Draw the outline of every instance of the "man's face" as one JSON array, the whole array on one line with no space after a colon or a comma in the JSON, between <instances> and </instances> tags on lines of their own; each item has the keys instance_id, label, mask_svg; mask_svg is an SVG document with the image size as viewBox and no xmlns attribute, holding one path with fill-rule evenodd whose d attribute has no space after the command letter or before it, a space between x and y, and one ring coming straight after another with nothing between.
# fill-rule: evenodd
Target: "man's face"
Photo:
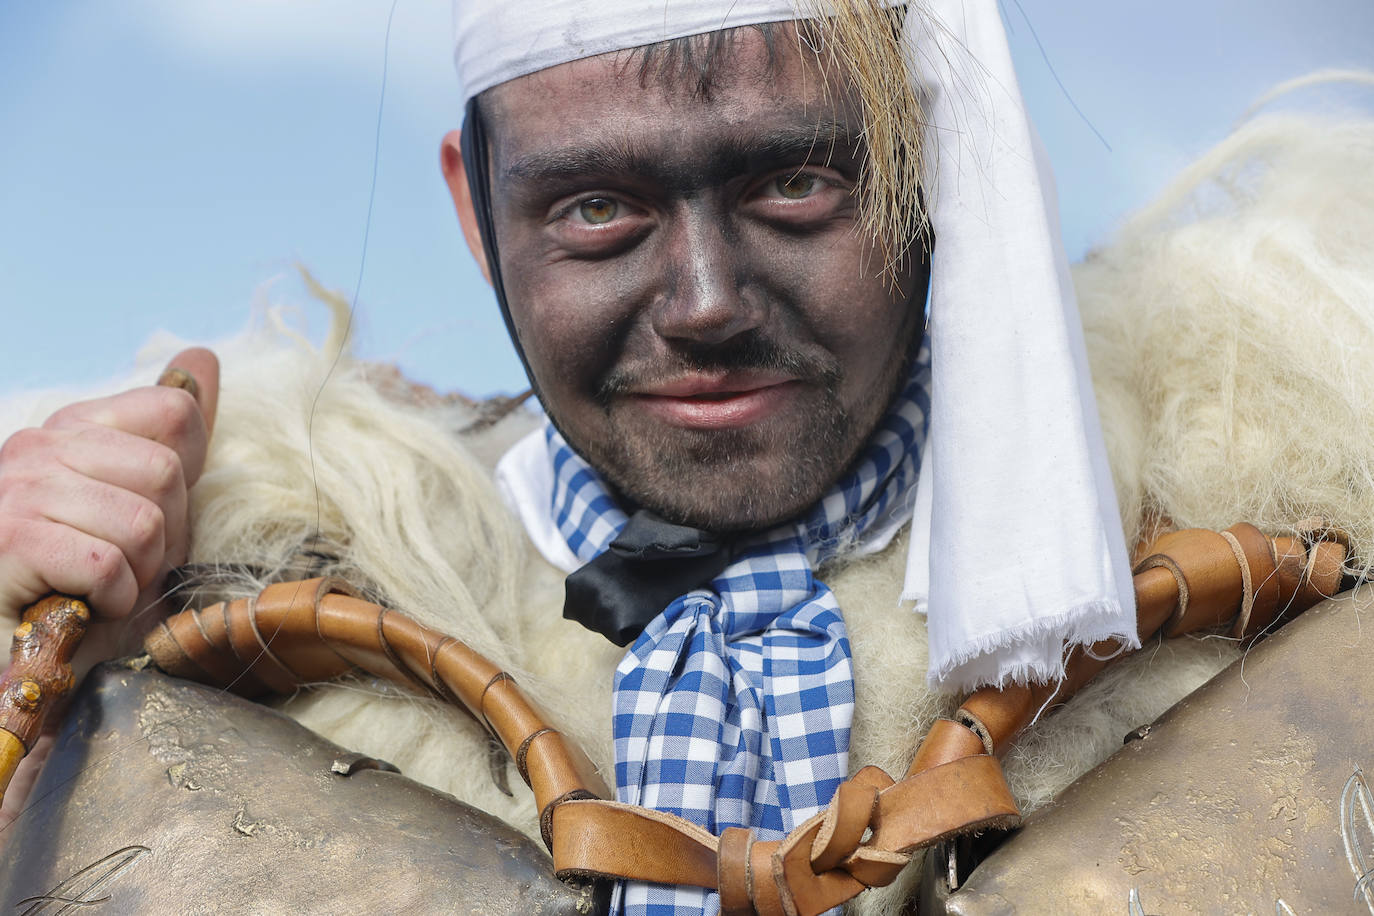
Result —
<instances>
[{"instance_id":1,"label":"man's face","mask_svg":"<svg viewBox=\"0 0 1374 916\"><path fill-rule=\"evenodd\" d=\"M882 251L857 233L853 191L862 156L859 119L844 88L823 83L817 61L804 62L790 37L777 40L772 63L760 34L742 29L708 96L655 80L642 84L638 65L617 54L569 63L502 85L483 98L490 129L494 224L509 307L544 406L565 438L629 500L675 521L718 530L754 529L795 515L817 500L852 461L901 385L922 319L922 304L909 301L919 284L910 269L895 286L882 272Z\"/></svg>"}]
</instances>

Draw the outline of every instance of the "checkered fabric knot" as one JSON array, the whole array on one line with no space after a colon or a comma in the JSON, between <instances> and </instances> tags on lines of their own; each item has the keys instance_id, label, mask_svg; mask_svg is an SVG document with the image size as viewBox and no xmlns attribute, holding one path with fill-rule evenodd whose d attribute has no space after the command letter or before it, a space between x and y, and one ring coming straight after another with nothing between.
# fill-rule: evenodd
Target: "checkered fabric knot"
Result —
<instances>
[{"instance_id":1,"label":"checkered fabric knot","mask_svg":"<svg viewBox=\"0 0 1374 916\"><path fill-rule=\"evenodd\" d=\"M851 468L805 516L735 542L733 562L711 582L672 601L643 631L616 669L614 685L614 733L618 800L680 815L717 834L728 827L751 827L760 839L777 839L828 804L846 772L854 693L849 642L842 614L831 591L812 574L817 565L860 542L865 531L902 510L915 486L928 422L930 370L928 350L922 347L905 386ZM600 477L549 425L545 434L554 471L551 513L570 549L585 563L602 553L628 521ZM705 889L627 882L618 887L613 911L638 916L687 916L718 910L718 895Z\"/></svg>"}]
</instances>

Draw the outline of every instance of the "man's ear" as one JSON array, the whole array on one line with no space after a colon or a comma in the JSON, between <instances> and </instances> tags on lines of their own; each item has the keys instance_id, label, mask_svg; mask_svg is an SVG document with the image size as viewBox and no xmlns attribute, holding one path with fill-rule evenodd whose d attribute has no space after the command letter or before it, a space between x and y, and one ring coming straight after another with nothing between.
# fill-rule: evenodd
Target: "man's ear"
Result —
<instances>
[{"instance_id":1,"label":"man's ear","mask_svg":"<svg viewBox=\"0 0 1374 916\"><path fill-rule=\"evenodd\" d=\"M491 275L477 220L461 150L461 132L455 129L445 135L441 144L441 168L450 192L466 243L487 282L491 284Z\"/></svg>"}]
</instances>

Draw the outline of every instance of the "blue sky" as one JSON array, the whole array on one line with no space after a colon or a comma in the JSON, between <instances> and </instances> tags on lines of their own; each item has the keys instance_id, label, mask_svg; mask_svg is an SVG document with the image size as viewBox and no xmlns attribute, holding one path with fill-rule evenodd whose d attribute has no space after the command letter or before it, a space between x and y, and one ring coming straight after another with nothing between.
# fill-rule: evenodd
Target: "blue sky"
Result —
<instances>
[{"instance_id":1,"label":"blue sky","mask_svg":"<svg viewBox=\"0 0 1374 916\"><path fill-rule=\"evenodd\" d=\"M307 302L290 268L304 262L328 285L351 292L360 272L389 0L10 0L0 10L0 391L101 379L129 366L140 343L159 327L196 340L223 336L247 324L255 299ZM1066 243L1076 259L1195 155L1220 138L1254 98L1275 82L1323 67L1374 67L1374 4L1368 0L1315 0L1311 2L1022 0L1005 7L1022 83L1058 172ZM391 41L369 248L359 302L358 349L367 356L393 360L421 381L478 395L520 388L523 379L493 302L463 244L436 166L439 138L461 118L461 99L450 62L448 0L398 0ZM1108 150L1072 107L1069 96L1111 145ZM317 328L324 313L307 310Z\"/></svg>"}]
</instances>

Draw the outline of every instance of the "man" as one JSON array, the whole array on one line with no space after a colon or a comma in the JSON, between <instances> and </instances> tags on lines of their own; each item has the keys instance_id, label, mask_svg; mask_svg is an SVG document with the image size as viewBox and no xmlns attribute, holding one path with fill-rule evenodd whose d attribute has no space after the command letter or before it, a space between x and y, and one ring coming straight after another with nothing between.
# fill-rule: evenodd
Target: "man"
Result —
<instances>
[{"instance_id":1,"label":"man","mask_svg":"<svg viewBox=\"0 0 1374 916\"><path fill-rule=\"evenodd\" d=\"M465 132L444 139L442 166L469 244L488 270L551 427L514 449L500 476L539 551L571 572L565 615L630 648L615 672L615 775L620 799L691 817L713 832L737 825L776 838L825 805L847 772L855 674L842 607L814 571L834 557L882 551L911 515L930 415L936 429L909 579L931 598L934 680L949 687L1055 675L1063 643L1133 637L1124 554L1053 236L1020 108L966 125L1024 172L991 159L975 210L950 181L928 187L934 232L933 391L923 308L931 261L910 181L895 218L874 217L916 165L943 145L902 142L921 133L908 118L885 148L879 99L864 96L843 63L854 47L889 47L876 66L887 85L924 86L937 120L955 108L970 117L949 73L908 74L901 43L931 38L930 60L957 60L947 43L973 56L999 99L1016 97L992 2L900 14L837 2L833 19L797 24L790 3L688 5L625 30L617 4L562 4L531 40L519 11L458 2L459 65L471 98ZM124 617L186 552L186 493L200 472L214 415L216 362L193 350L173 361L199 381L200 407L182 391L143 389L61 410L41 429L12 436L0 457L0 603L11 613L51 590L86 595L101 616ZM972 574L996 537L1014 540L1053 504L1062 529L1046 571L1030 545L1017 558L1050 586L1027 582L991 594ZM713 906L705 892L631 884L621 903L627 912L695 911Z\"/></svg>"},{"instance_id":2,"label":"man","mask_svg":"<svg viewBox=\"0 0 1374 916\"><path fill-rule=\"evenodd\" d=\"M572 9L541 31L505 38L479 5L458 5L458 60L470 101L465 139L451 134L444 147L445 173L472 249L484 260L553 428L517 447L500 471L533 539L547 558L571 572L564 614L632 648L615 672L616 781L620 800L681 814L714 832L740 825L777 837L825 805L846 773L854 677L841 607L811 572L842 549L879 550L906 518L931 410L921 343L924 258L906 249L919 214L874 230L858 189L879 179L877 105L837 62L902 35L936 60L926 93L938 121L956 107L974 136L984 135L954 86L972 52L1009 70L994 7L873 16L854 29L787 22L593 57L582 55L639 41L601 23L606 5ZM1065 641L1132 636L1123 556L1088 396L1073 384L1082 355L1063 304L1048 222L1034 164L1021 175L989 162L985 179L1027 225L1007 237L991 195L963 204L938 173L931 193L935 236L936 413L935 468L963 465L931 489L937 523L933 578L956 576L971 598L933 647L932 672L948 686L1052 675ZM1050 505L1078 542L1042 561L1013 536L1009 554L1055 584L1019 600L968 575L1010 518L1043 523ZM993 150L1013 131L1032 164L1035 143L996 90L990 92ZM700 898L664 889L630 888L626 907L701 906ZM982 298L1021 314L1000 317L1012 338L967 323ZM893 132L908 160L940 154L914 132ZM690 14L674 10L664 31L693 33ZM685 576L672 575L667 553L689 554ZM963 25L955 50L940 38L951 21ZM575 52L552 35L560 28L581 36ZM702 544L728 539L714 566ZM972 594L1008 615L975 608ZM1030 478L1005 472L1014 460Z\"/></svg>"}]
</instances>

